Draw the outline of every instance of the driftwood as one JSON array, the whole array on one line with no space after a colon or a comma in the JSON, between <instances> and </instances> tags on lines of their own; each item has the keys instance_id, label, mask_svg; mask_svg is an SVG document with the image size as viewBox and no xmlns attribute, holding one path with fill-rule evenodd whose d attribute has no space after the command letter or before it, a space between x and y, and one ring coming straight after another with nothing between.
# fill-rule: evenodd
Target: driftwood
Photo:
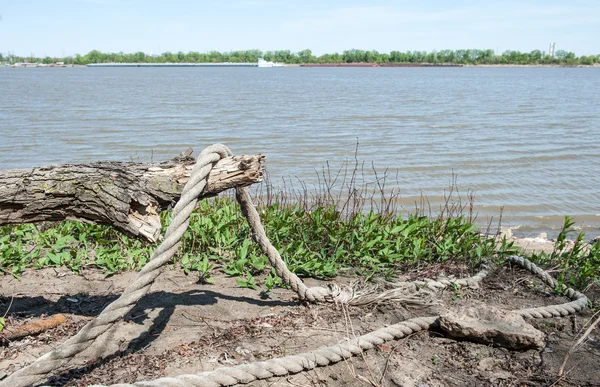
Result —
<instances>
[{"instance_id":1,"label":"driftwood","mask_svg":"<svg viewBox=\"0 0 600 387\"><path fill-rule=\"evenodd\" d=\"M45 331L56 327L66 322L66 317L62 314L58 314L46 319L38 319L22 325L14 327L6 327L0 334L0 344L6 344L24 337L29 336L37 335Z\"/></svg>"},{"instance_id":2,"label":"driftwood","mask_svg":"<svg viewBox=\"0 0 600 387\"><path fill-rule=\"evenodd\" d=\"M70 219L110 225L127 234L154 242L159 237L161 226L159 215L162 210L168 209L177 201L195 162L191 155L193 150L189 149L178 157L162 163L104 162L73 165L59 165L0 171L0 225L30 223ZM213 196L220 192L230 188L250 185L262 180L264 156L260 155L247 156L243 155L221 159L212 170L202 197Z\"/></svg>"}]
</instances>

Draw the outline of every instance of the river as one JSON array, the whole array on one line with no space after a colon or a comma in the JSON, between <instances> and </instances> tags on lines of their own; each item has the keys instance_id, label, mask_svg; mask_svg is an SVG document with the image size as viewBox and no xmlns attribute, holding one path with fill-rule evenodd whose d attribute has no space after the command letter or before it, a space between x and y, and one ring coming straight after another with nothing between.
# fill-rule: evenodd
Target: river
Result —
<instances>
[{"instance_id":1,"label":"river","mask_svg":"<svg viewBox=\"0 0 600 387\"><path fill-rule=\"evenodd\" d=\"M441 196L455 175L458 187L463 195L472 190L475 196L475 211L481 224L496 222L503 206L502 225L512 227L516 234L531 236L541 232L555 233L565 215L571 215L590 238L600 233L600 68L281 68L66 68L0 69L0 169L12 169L50 164L113 160L156 161L171 158L192 145L197 151L216 142L227 144L235 154L265 153L272 182L278 186L284 177L291 182L304 181L309 188L318 181L317 173L329 162L334 170L346 160L353 162L358 141L358 163L365 166L366 180L374 180L372 165L380 178L387 169L389 186L398 184L401 196L398 203L410 211L422 194L429 197L434 213Z\"/></svg>"}]
</instances>

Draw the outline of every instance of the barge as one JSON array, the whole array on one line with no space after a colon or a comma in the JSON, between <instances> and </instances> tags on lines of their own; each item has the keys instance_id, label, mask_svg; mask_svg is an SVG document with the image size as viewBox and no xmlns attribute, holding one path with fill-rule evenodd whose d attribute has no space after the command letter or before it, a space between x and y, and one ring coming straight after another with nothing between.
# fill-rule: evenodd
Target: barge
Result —
<instances>
[{"instance_id":1,"label":"barge","mask_svg":"<svg viewBox=\"0 0 600 387\"><path fill-rule=\"evenodd\" d=\"M224 62L222 63L100 63L88 64L87 67L258 67L258 63L238 63Z\"/></svg>"},{"instance_id":2,"label":"barge","mask_svg":"<svg viewBox=\"0 0 600 387\"><path fill-rule=\"evenodd\" d=\"M300 64L300 67L463 67L463 64L440 64L418 63L384 63L380 64L374 63L327 63L323 64Z\"/></svg>"}]
</instances>

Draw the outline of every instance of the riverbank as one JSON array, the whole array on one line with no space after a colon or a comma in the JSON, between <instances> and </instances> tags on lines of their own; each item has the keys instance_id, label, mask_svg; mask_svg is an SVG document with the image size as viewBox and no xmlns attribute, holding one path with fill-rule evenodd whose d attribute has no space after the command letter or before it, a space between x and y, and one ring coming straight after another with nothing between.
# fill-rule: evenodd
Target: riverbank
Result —
<instances>
[{"instance_id":1,"label":"riverbank","mask_svg":"<svg viewBox=\"0 0 600 387\"><path fill-rule=\"evenodd\" d=\"M521 253L539 263L561 266L561 278L581 288L600 281L600 239L588 244L583 233L577 233L573 228L574 223L568 218L556 239L556 244L542 236L538 238L514 238L508 229L498 236L478 234L478 228L462 213L443 212L433 218L414 213L406 217L389 213L341 212L333 206L318 206L307 209L297 205L273 203L261 206L262 218L270 238L278 242L277 247L292 271L308 277L329 278L350 270L359 276L392 278L407 270L425 264L452 262L476 266L483 260L492 258L499 262L509 255ZM88 268L96 268L108 275L141 268L148 261L154 246L122 235L110 227L66 221L41 225L0 226L0 271L18 277L26 268L65 267L77 273ZM268 292L279 285L279 279L265 271L269 261L248 237L250 231L235 202L228 198L203 202L190 220L190 226L174 263L187 273L196 275L208 282L214 269L241 278L240 283L249 288L256 288L255 275L267 274L268 279L263 285ZM164 234L170 216L165 212L161 217ZM567 250L574 252L566 257L563 253Z\"/></svg>"},{"instance_id":2,"label":"riverbank","mask_svg":"<svg viewBox=\"0 0 600 387\"><path fill-rule=\"evenodd\" d=\"M306 306L299 303L290 289L275 289L266 296L254 290L241 287L234 278L216 273L211 284L201 283L174 267L166 268L152 287L151 292L103 339L102 360L96 361L85 351L79 360L87 362L71 372L55 370L46 384L58 387L80 387L97 384L129 383L209 370L301 353L339 342L409 318L440 314L444 307L454 310L477 302L507 310L563 303L566 299L542 284L538 278L525 271L505 266L491 271L477 289L459 288L438 292L436 305L415 306L391 303L364 308L326 304ZM570 387L594 384L597 380L598 332L592 332L580 350L571 353L566 375L558 376L557 371L591 315L589 310L571 316L531 321L535 328L543 332L547 343L543 350L531 349L518 351L451 338L438 331L420 331L400 340L387 342L345 361L303 373L268 379L269 386L310 385L340 387L365 385L365 380L381 385L479 385L485 381L503 385L526 384L533 387L545 387L559 380L561 386ZM0 281L0 311L10 310L6 317L7 327L23 325L45 316L63 315L67 321L38 335L14 341L0 348L0 379L24 366L74 335L122 292L136 278L137 272L126 272L107 277L91 268L77 275L63 268L47 268L39 270L27 270L20 281L10 278ZM411 280L452 272L461 278L470 274L468 267L426 265L400 279ZM331 284L324 280L304 279L309 286ZM336 277L336 283L350 283L353 277ZM588 291L588 295L598 304L598 292ZM265 387L267 382L253 382L250 387Z\"/></svg>"},{"instance_id":3,"label":"riverbank","mask_svg":"<svg viewBox=\"0 0 600 387\"><path fill-rule=\"evenodd\" d=\"M558 64L476 64L478 65L468 64L464 65L464 67L481 68L600 68L600 62L592 65L584 65L578 64L574 65Z\"/></svg>"},{"instance_id":4,"label":"riverbank","mask_svg":"<svg viewBox=\"0 0 600 387\"><path fill-rule=\"evenodd\" d=\"M287 64L275 67L337 68L441 68L458 68L462 67L467 68L600 68L600 62L593 65L572 65L550 64L459 64L446 63L444 64L426 63L372 63L355 62L351 63L323 63L301 64ZM0 67L19 68L19 69L32 68L83 68L87 67L96 68L102 68L107 67L111 68L124 67L130 68L134 67L153 68L177 68L181 67L185 68L196 67L228 67L232 68L247 67L260 67L255 63L97 63L85 65L54 65L34 64L25 63L27 64L9 65L0 65Z\"/></svg>"},{"instance_id":5,"label":"riverbank","mask_svg":"<svg viewBox=\"0 0 600 387\"><path fill-rule=\"evenodd\" d=\"M246 50L226 52L212 51L203 53L191 51L187 53L181 52L176 53L166 52L159 55L147 55L143 52L127 53L112 53L93 50L84 55L78 55L60 58L37 58L32 56L22 57L10 55L9 60L13 62L44 62L57 61L83 65L93 63L195 63L234 62L255 62L260 58L270 61L291 64L330 63L359 63L363 62L386 63L435 63L458 64L495 63L521 63L586 64L600 63L600 55L576 56L574 52L562 51L547 54L539 50L534 50L530 52L522 52L511 50L505 51L501 54L496 54L492 49L472 49L442 50L430 52L420 51L412 51L402 52L394 50L388 53L369 50L352 49L341 52L327 53L317 56L313 55L311 50L307 49L299 52L293 52L289 50L278 50L264 52L260 50Z\"/></svg>"},{"instance_id":6,"label":"riverbank","mask_svg":"<svg viewBox=\"0 0 600 387\"><path fill-rule=\"evenodd\" d=\"M77 386L131 382L207 370L295 354L352 337L417 316L440 315L446 310L483 304L505 310L564 303L564 299L553 289L542 287L540 280L528 271L508 266L503 259L519 252L519 243L530 249L530 240L481 235L465 216L444 214L431 218L416 215L406 218L378 213L343 213L332 207L315 207L308 211L296 205L263 204L258 207L268 235L290 267L309 286L354 283L357 279L368 284L434 278L462 278L474 275L486 264L490 272L476 288L454 286L436 294L435 301L413 305L394 301L365 307L337 305L316 305L308 308L298 303L295 294L283 286L254 242L237 205L228 197L202 202L194 213L173 264L168 265L150 291L102 343L102 361L95 361L86 351L79 360L88 361L74 372L55 372L48 383L57 386ZM11 328L35 321L39 317L62 314L66 322L34 336L8 342L0 350L0 380L72 336L129 286L146 263L154 246L127 238L110 227L70 222L0 227L0 269L5 273L0 285L0 310L6 310L4 323ZM587 309L570 317L533 321L534 327L542 331L549 350L508 351L503 348L453 339L435 330L419 332L399 341L390 341L345 362L309 373L269 380L270 386L302 381L309 375L319 375L317 380L333 387L364 385L365 380L398 384L447 383L455 379L468 386L485 379L509 383L527 380L529 385L542 387L559 379L566 387L594 382L598 364L588 354L600 354L593 345L586 345L586 353L569 351L591 314ZM599 301L600 243L585 245L582 238L567 242L572 227L568 220L552 251L529 250L527 256L550 268L559 281L585 290L596 309ZM568 352L578 371L574 376L555 375ZM168 225L168 213L160 216L164 226ZM540 237L545 249L548 241Z\"/></svg>"},{"instance_id":7,"label":"riverbank","mask_svg":"<svg viewBox=\"0 0 600 387\"><path fill-rule=\"evenodd\" d=\"M322 63L300 64L299 67L310 67L308 68L316 67L320 68L323 67L327 68L331 67L338 68L353 68L357 67L368 68L380 67L389 68L440 68L464 67L462 64L445 64L423 63L369 63L357 62L355 63Z\"/></svg>"}]
</instances>

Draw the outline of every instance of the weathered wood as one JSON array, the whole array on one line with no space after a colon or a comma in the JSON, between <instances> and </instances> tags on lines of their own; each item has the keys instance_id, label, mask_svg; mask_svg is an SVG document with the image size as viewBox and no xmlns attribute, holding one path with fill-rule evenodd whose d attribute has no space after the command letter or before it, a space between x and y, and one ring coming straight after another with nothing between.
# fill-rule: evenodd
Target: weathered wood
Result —
<instances>
[{"instance_id":1,"label":"weathered wood","mask_svg":"<svg viewBox=\"0 0 600 387\"><path fill-rule=\"evenodd\" d=\"M74 165L59 165L0 171L0 225L42 222L70 219L110 225L129 235L146 239L153 242L157 240L161 227L159 213L169 208L177 201L195 162L189 150L175 159L160 163L100 162ZM249 185L262 180L264 156L260 155L247 156L243 155L222 159L213 167L202 197L211 196L230 188Z\"/></svg>"},{"instance_id":2,"label":"weathered wood","mask_svg":"<svg viewBox=\"0 0 600 387\"><path fill-rule=\"evenodd\" d=\"M7 345L11 342L27 336L34 336L56 327L66 322L66 317L62 314L58 314L48 318L43 319L41 318L28 323L15 327L7 326L0 334L0 344Z\"/></svg>"}]
</instances>

